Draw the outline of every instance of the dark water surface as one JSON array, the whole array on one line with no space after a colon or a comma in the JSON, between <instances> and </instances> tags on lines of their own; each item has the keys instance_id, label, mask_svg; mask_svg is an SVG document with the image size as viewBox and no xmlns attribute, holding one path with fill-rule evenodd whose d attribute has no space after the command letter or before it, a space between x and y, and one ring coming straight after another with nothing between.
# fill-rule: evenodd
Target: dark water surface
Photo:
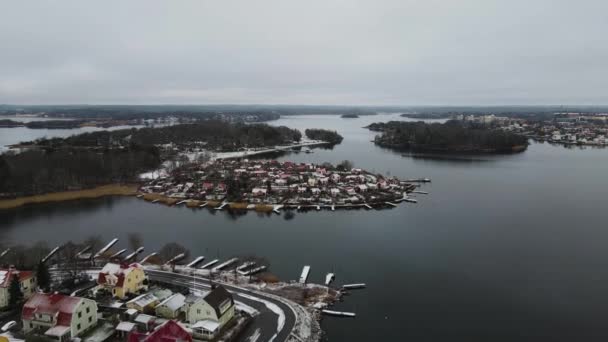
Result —
<instances>
[{"instance_id":1,"label":"dark water surface","mask_svg":"<svg viewBox=\"0 0 608 342\"><path fill-rule=\"evenodd\" d=\"M337 129L346 139L332 150L317 150L312 154L295 154L279 157L285 160L323 162L350 159L359 167L404 178L431 177L434 183L423 186L431 195L418 195L419 203L403 205L391 210L318 212L298 213L291 221L277 215L262 216L252 213L234 218L223 212L163 207L132 198L117 198L32 206L0 213L0 238L4 244L45 240L51 245L71 239L80 240L92 234L122 238L121 245L125 247L128 232L141 232L149 251L171 241L177 241L189 247L194 255L225 258L234 255L259 255L271 261L271 270L284 279L297 279L303 265L312 265L311 280L322 282L325 272L335 271L338 283L365 282L369 288L354 293L335 308L358 313L355 319L324 319L323 324L328 341L602 341L608 340L608 149L568 149L547 144L534 144L523 154L456 159L426 159L403 157L398 153L376 147L370 141L374 135L361 127L371 122L388 120L397 116L383 116L342 119L336 116L308 116L282 119L274 123L297 128L320 127Z\"/></svg>"}]
</instances>

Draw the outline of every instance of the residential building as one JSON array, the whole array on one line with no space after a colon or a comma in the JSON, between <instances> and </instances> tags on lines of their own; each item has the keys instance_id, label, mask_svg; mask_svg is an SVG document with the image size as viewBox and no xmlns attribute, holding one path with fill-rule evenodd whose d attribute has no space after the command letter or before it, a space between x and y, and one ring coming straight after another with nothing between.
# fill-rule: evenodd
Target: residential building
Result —
<instances>
[{"instance_id":1,"label":"residential building","mask_svg":"<svg viewBox=\"0 0 608 342\"><path fill-rule=\"evenodd\" d=\"M180 293L176 293L169 297L164 300L157 305L155 309L156 315L160 317L170 319L174 319L178 317L180 313L183 306L184 306L186 297Z\"/></svg>"},{"instance_id":2,"label":"residential building","mask_svg":"<svg viewBox=\"0 0 608 342\"><path fill-rule=\"evenodd\" d=\"M214 338L226 323L230 321L234 316L235 312L234 301L232 296L223 286L219 286L210 291L204 298L189 296L184 307L186 321L193 325L194 332L195 336L203 338Z\"/></svg>"},{"instance_id":3,"label":"residential building","mask_svg":"<svg viewBox=\"0 0 608 342\"><path fill-rule=\"evenodd\" d=\"M150 293L146 293L134 298L127 302L126 306L130 309L134 309L140 312L147 313L154 313L156 306L161 302L157 297Z\"/></svg>"},{"instance_id":4,"label":"residential building","mask_svg":"<svg viewBox=\"0 0 608 342\"><path fill-rule=\"evenodd\" d=\"M36 277L32 271L18 271L12 267L7 269L0 269L0 309L5 308L9 305L10 295L9 287L14 277L18 277L20 284L21 291L25 299L29 299L35 292L37 286Z\"/></svg>"},{"instance_id":5,"label":"residential building","mask_svg":"<svg viewBox=\"0 0 608 342\"><path fill-rule=\"evenodd\" d=\"M179 323L170 319L152 332L148 334L132 331L129 335L128 342L167 342L171 341L192 342L192 336L191 332Z\"/></svg>"},{"instance_id":6,"label":"residential building","mask_svg":"<svg viewBox=\"0 0 608 342\"><path fill-rule=\"evenodd\" d=\"M107 263L99 273L97 283L103 288L108 289L114 297L123 298L129 294L135 294L147 289L147 283L145 274L142 266L139 263L125 264Z\"/></svg>"},{"instance_id":7,"label":"residential building","mask_svg":"<svg viewBox=\"0 0 608 342\"><path fill-rule=\"evenodd\" d=\"M26 334L43 334L52 339L59 341L68 341L76 337L81 335L97 325L97 306L96 301L84 298L68 296L60 294L47 294L35 293L25 304L22 311L23 329Z\"/></svg>"}]
</instances>

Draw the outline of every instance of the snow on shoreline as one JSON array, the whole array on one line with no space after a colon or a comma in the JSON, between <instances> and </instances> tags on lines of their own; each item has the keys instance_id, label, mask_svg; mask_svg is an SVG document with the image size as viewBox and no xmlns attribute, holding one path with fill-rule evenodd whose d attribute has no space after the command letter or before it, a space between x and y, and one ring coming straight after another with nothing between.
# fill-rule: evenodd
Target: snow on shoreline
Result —
<instances>
[{"instance_id":1,"label":"snow on shoreline","mask_svg":"<svg viewBox=\"0 0 608 342\"><path fill-rule=\"evenodd\" d=\"M281 151L289 150L293 148L312 146L317 146L327 144L327 142L318 140L303 140L302 142L295 144L276 146L271 148L255 149L249 149L244 151L216 152L205 151L186 153L180 153L187 157L190 162L197 160L200 155L209 154L212 161L216 160L238 158L242 158L257 155ZM138 179L145 180L151 180L169 176L168 167L168 162L164 162L161 168L140 174Z\"/></svg>"}]
</instances>

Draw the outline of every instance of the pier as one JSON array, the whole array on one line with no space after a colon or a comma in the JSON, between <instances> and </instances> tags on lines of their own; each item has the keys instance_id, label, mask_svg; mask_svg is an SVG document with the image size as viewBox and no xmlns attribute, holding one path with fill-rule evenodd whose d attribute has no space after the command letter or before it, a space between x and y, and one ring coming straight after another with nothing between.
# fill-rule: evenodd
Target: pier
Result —
<instances>
[{"instance_id":1,"label":"pier","mask_svg":"<svg viewBox=\"0 0 608 342\"><path fill-rule=\"evenodd\" d=\"M215 259L211 261L204 265L199 268L203 269L206 269L215 264L219 261L219 259Z\"/></svg>"},{"instance_id":2,"label":"pier","mask_svg":"<svg viewBox=\"0 0 608 342\"><path fill-rule=\"evenodd\" d=\"M228 206L228 202L222 202L222 204L218 207L215 208L215 210L222 210L227 204Z\"/></svg>"},{"instance_id":3,"label":"pier","mask_svg":"<svg viewBox=\"0 0 608 342\"><path fill-rule=\"evenodd\" d=\"M216 266L211 270L216 271L218 271L223 269L237 262L238 260L238 258L232 258Z\"/></svg>"},{"instance_id":4,"label":"pier","mask_svg":"<svg viewBox=\"0 0 608 342\"><path fill-rule=\"evenodd\" d=\"M205 259L205 257L204 256L200 256L198 257L188 264L187 263L186 267L190 267L190 268L194 267Z\"/></svg>"},{"instance_id":5,"label":"pier","mask_svg":"<svg viewBox=\"0 0 608 342\"><path fill-rule=\"evenodd\" d=\"M364 283L356 283L354 284L346 284L342 286L342 289L348 289L352 290L357 289L362 289L366 287L366 284Z\"/></svg>"},{"instance_id":6,"label":"pier","mask_svg":"<svg viewBox=\"0 0 608 342\"><path fill-rule=\"evenodd\" d=\"M308 266L304 266L300 277L299 282L301 284L305 284L308 278L310 270L310 266L306 265Z\"/></svg>"},{"instance_id":7,"label":"pier","mask_svg":"<svg viewBox=\"0 0 608 342\"><path fill-rule=\"evenodd\" d=\"M335 279L335 274L333 273L329 273L326 275L325 284L327 286L329 286L331 282Z\"/></svg>"},{"instance_id":8,"label":"pier","mask_svg":"<svg viewBox=\"0 0 608 342\"><path fill-rule=\"evenodd\" d=\"M354 313L350 312L346 312L336 311L324 309L323 311L322 309L322 313L333 316L344 317L354 317L357 315Z\"/></svg>"}]
</instances>

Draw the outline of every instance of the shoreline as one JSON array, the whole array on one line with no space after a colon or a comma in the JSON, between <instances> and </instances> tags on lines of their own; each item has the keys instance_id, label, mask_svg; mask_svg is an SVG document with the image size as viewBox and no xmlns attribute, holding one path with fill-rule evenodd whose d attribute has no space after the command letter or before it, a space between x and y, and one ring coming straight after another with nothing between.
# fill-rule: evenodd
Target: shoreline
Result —
<instances>
[{"instance_id":1,"label":"shoreline","mask_svg":"<svg viewBox=\"0 0 608 342\"><path fill-rule=\"evenodd\" d=\"M11 199L4 199L0 200L0 210L4 210L13 209L27 205L68 201L86 199L92 199L110 196L135 196L137 193L138 185L134 184L110 184L88 189L48 193L39 195L27 196L19 197Z\"/></svg>"}]
</instances>

